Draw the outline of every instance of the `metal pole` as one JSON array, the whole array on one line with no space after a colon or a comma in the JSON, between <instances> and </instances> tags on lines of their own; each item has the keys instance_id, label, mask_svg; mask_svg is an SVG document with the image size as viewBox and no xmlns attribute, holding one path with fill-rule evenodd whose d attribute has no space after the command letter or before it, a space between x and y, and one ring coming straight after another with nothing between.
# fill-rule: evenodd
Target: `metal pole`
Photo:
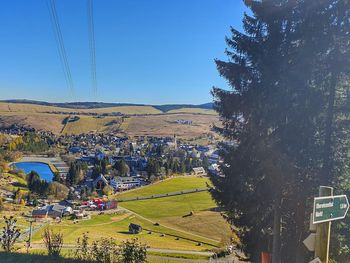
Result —
<instances>
[{"instance_id":1,"label":"metal pole","mask_svg":"<svg viewBox=\"0 0 350 263\"><path fill-rule=\"evenodd\" d=\"M30 223L29 230L29 236L27 241L26 242L26 249L27 253L29 253L30 245L31 247L32 232L32 223L35 221L31 219L28 219L30 220L26 221Z\"/></svg>"},{"instance_id":2,"label":"metal pole","mask_svg":"<svg viewBox=\"0 0 350 263\"><path fill-rule=\"evenodd\" d=\"M329 258L329 254L330 236L331 222L327 222L323 223L317 224L316 231L315 252L315 258L319 258L322 262L323 263L328 263ZM319 195L320 197L327 196L333 196L333 189L332 187L324 186L320 186L319 191Z\"/></svg>"}]
</instances>

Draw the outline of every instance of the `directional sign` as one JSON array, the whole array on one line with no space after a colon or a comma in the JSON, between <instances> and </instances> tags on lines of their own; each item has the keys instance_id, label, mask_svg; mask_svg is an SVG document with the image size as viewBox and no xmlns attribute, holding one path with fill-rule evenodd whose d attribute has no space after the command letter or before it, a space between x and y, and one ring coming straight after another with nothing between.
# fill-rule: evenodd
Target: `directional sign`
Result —
<instances>
[{"instance_id":1,"label":"directional sign","mask_svg":"<svg viewBox=\"0 0 350 263\"><path fill-rule=\"evenodd\" d=\"M313 218L313 224L323 223L324 222L328 222L345 218L346 215L349 209L349 202L346 195L339 195L337 196L315 197L314 199Z\"/></svg>"},{"instance_id":2,"label":"directional sign","mask_svg":"<svg viewBox=\"0 0 350 263\"><path fill-rule=\"evenodd\" d=\"M309 262L310 263L322 263L322 262L318 257Z\"/></svg>"}]
</instances>

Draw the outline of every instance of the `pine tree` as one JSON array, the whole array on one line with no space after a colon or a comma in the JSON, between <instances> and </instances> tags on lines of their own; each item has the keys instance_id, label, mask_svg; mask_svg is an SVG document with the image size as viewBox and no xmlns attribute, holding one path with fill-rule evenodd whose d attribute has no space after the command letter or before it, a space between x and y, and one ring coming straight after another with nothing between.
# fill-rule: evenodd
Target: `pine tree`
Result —
<instances>
[{"instance_id":1,"label":"pine tree","mask_svg":"<svg viewBox=\"0 0 350 263\"><path fill-rule=\"evenodd\" d=\"M244 248L254 262L259 260L261 250L273 251L269 245L273 238L274 262L281 262L280 254L284 256L283 262L306 262L302 240L306 234L311 201L316 194L318 184L334 182L331 175L336 168L339 173L335 178L344 175L344 162L349 156L346 150L335 147L350 141L345 136L349 126L345 127L349 107L342 113L338 112L337 93L343 101L343 107L348 101L347 88L339 89L339 77L349 74L339 68L348 69L347 46L340 46L339 40L348 38L349 28L349 1L321 1L316 6L314 1L263 1L245 0L246 5L252 10L252 16L244 15L244 33L232 29L232 37L226 39L229 48L226 52L229 58L228 62L216 60L217 67L221 75L228 80L234 90L230 91L214 88L215 105L223 120L223 128L217 128L228 139L239 146L222 145L225 149L222 153L226 165L221 167L225 177L221 178L212 177L215 188L212 193L215 199L228 210L228 219L240 228L240 235Z\"/></svg>"}]
</instances>

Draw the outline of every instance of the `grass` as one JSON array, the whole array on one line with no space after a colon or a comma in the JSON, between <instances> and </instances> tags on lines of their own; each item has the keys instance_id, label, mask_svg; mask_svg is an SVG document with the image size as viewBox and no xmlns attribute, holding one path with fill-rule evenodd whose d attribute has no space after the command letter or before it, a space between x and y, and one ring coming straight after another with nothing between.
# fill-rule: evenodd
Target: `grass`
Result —
<instances>
[{"instance_id":1,"label":"grass","mask_svg":"<svg viewBox=\"0 0 350 263\"><path fill-rule=\"evenodd\" d=\"M128 135L133 136L143 135L156 136L174 136L174 131L179 138L192 138L205 135L211 132L211 127L213 124L219 125L219 119L217 115L189 114L162 114L158 115L138 116L132 116L128 121L128 125L125 131ZM193 121L193 125L187 125L177 124L177 120L189 120Z\"/></svg>"},{"instance_id":2,"label":"grass","mask_svg":"<svg viewBox=\"0 0 350 263\"><path fill-rule=\"evenodd\" d=\"M198 235L225 243L232 237L232 232L228 224L218 212L213 211L216 205L209 192L200 192L195 193L152 199L123 202L119 205L144 217L169 227ZM117 195L117 198L128 198L140 196L149 196L188 189L194 189L204 187L209 183L209 179L204 177L189 176L183 177L175 177L155 184ZM192 212L191 216L188 215Z\"/></svg>"},{"instance_id":3,"label":"grass","mask_svg":"<svg viewBox=\"0 0 350 263\"><path fill-rule=\"evenodd\" d=\"M0 124L7 126L14 124L22 125L28 127L32 127L38 130L52 131L55 134L65 133L72 134L77 134L89 132L108 132L120 129L130 136L173 136L175 130L179 138L192 138L205 135L211 132L211 127L213 123L219 125L219 117L210 110L192 108L190 109L179 109L183 114L174 112L164 113L151 106L125 106L106 108L84 109L74 109L40 105L8 103L0 102ZM105 125L118 118L116 117L95 118L92 116L82 115L78 113L110 113L112 112L121 112L125 114L135 115L128 118L121 124ZM64 125L64 119L70 115L70 112L76 112L80 119L79 121L68 123L66 127ZM194 123L191 125L182 125L175 122L180 119L190 120ZM146 115L144 116L136 116L138 115Z\"/></svg>"},{"instance_id":4,"label":"grass","mask_svg":"<svg viewBox=\"0 0 350 263\"><path fill-rule=\"evenodd\" d=\"M179 108L181 109L176 109L168 111L167 113L189 113L204 114L213 115L217 115L217 113L216 111L211 109L193 108Z\"/></svg>"},{"instance_id":5,"label":"grass","mask_svg":"<svg viewBox=\"0 0 350 263\"><path fill-rule=\"evenodd\" d=\"M184 216L188 214L192 211L195 212L207 210L216 207L215 203L208 192L197 192L199 193L194 193L168 197L153 199L134 201L132 201L121 203L122 206L141 215L145 217L153 220L157 220L165 217Z\"/></svg>"},{"instance_id":6,"label":"grass","mask_svg":"<svg viewBox=\"0 0 350 263\"><path fill-rule=\"evenodd\" d=\"M213 201L209 192L197 192L199 193L194 193L155 199L133 201L120 203L122 206L149 219L159 223L163 226L195 234L212 240L216 240L219 243L225 243L233 236L229 225L222 217L219 212L212 211L216 206L215 202Z\"/></svg>"},{"instance_id":7,"label":"grass","mask_svg":"<svg viewBox=\"0 0 350 263\"><path fill-rule=\"evenodd\" d=\"M76 121L67 123L62 133L67 134L78 134L91 132L95 131L96 132L102 132L107 129L115 125L108 126L108 124L119 119L115 117L106 117L100 118L89 116L80 116L80 119Z\"/></svg>"},{"instance_id":8,"label":"grass","mask_svg":"<svg viewBox=\"0 0 350 263\"><path fill-rule=\"evenodd\" d=\"M161 226L155 226L150 222L134 215L130 214L114 214L108 215L93 216L91 220L81 221L77 224L73 224L72 220L65 220L59 224L52 223L50 226L55 231L59 231L64 235L64 244L75 244L78 237L81 237L84 232L88 232L88 236L93 240L97 240L103 237L106 238L113 237L119 242L136 237L142 242L153 248L157 248L187 250L193 250L198 251L206 249L212 249L215 244L212 246L205 245L198 247L197 242L203 242L207 241L190 234L186 234ZM148 234L148 231L144 231L140 234L134 235L128 233L128 227L130 223L136 223L149 230L164 233L164 237L157 233ZM44 229L42 229L33 235L33 243L42 243L41 237ZM182 237L180 240L176 240L176 238L169 235L178 235ZM183 238L194 239L196 241L188 241Z\"/></svg>"},{"instance_id":9,"label":"grass","mask_svg":"<svg viewBox=\"0 0 350 263\"><path fill-rule=\"evenodd\" d=\"M0 112L24 112L28 113L29 112L35 113L54 112L63 112L67 114L71 112L84 113L97 113L101 114L103 113L120 112L124 114L156 114L163 113L157 109L152 106L121 106L102 108L84 109L64 108L52 106L38 105L32 104L10 103L0 102Z\"/></svg>"},{"instance_id":10,"label":"grass","mask_svg":"<svg viewBox=\"0 0 350 263\"><path fill-rule=\"evenodd\" d=\"M218 246L231 237L231 231L229 226L219 213L212 211L216 206L209 192L198 192L189 194L146 200L132 201L120 203L121 206L134 212L140 216L134 215L127 213L122 214L94 216L91 220L81 221L77 224L73 224L71 220L65 220L60 224L51 224L54 229L63 233L66 242L71 244L75 242L77 237L88 231L90 236L94 239L98 239L102 237L113 237L120 241L134 237L134 235L127 234L129 223L135 223L140 224L146 231L136 236L146 243L150 246L156 248L166 248L192 250L201 250ZM192 176L181 177L172 178L158 183L119 195L119 197L147 196L157 194L197 188L206 186L209 178L204 178ZM34 241L41 242L41 238L42 230L34 235ZM197 242L209 243L211 246L205 245L198 247ZM181 236L180 240L176 240L175 237L170 235ZM156 226L151 222L158 222L161 226ZM148 229L157 233L148 234ZM164 233L166 237L161 237L159 233ZM190 214L192 211L192 216L185 216ZM194 241L185 240L189 239Z\"/></svg>"},{"instance_id":11,"label":"grass","mask_svg":"<svg viewBox=\"0 0 350 263\"><path fill-rule=\"evenodd\" d=\"M120 198L128 198L144 196L150 196L160 194L175 192L183 190L188 190L206 187L207 183L210 183L209 179L205 177L189 176L183 176L177 177L172 178L147 186L119 194L115 197Z\"/></svg>"},{"instance_id":12,"label":"grass","mask_svg":"<svg viewBox=\"0 0 350 263\"><path fill-rule=\"evenodd\" d=\"M12 178L14 180L23 185L27 185L27 183L26 179L16 175L9 173L4 173L4 176L8 177L6 176L8 176Z\"/></svg>"},{"instance_id":13,"label":"grass","mask_svg":"<svg viewBox=\"0 0 350 263\"><path fill-rule=\"evenodd\" d=\"M230 227L223 217L217 212L211 211L200 211L195 213L191 216L184 217L178 216L162 218L160 221L161 222L168 226L170 226L199 235L207 237L212 239L217 240L223 243L227 243L232 236Z\"/></svg>"}]
</instances>

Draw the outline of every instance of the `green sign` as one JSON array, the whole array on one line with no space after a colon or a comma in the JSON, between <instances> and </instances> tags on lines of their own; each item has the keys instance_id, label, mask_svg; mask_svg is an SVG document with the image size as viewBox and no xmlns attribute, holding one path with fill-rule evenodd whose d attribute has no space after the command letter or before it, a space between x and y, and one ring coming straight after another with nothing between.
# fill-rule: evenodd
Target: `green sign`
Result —
<instances>
[{"instance_id":1,"label":"green sign","mask_svg":"<svg viewBox=\"0 0 350 263\"><path fill-rule=\"evenodd\" d=\"M332 221L341 219L345 218L346 215L349 209L349 203L346 195L337 195L339 196L334 196L318 197L314 198L313 219L313 224L315 224Z\"/></svg>"}]
</instances>

